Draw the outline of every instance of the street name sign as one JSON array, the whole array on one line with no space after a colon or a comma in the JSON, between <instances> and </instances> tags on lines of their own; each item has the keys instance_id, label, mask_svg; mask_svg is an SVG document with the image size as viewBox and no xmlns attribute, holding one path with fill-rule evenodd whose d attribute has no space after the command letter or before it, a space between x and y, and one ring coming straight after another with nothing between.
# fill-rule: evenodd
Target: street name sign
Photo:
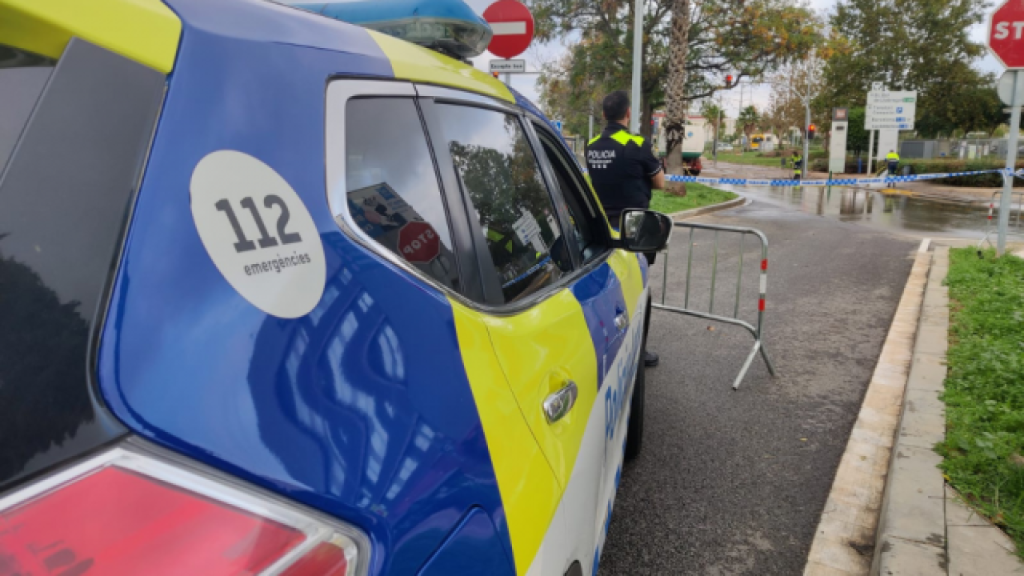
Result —
<instances>
[{"instance_id":1,"label":"street name sign","mask_svg":"<svg viewBox=\"0 0 1024 576\"><path fill-rule=\"evenodd\" d=\"M870 91L868 95L865 119L865 130L884 130L888 129L903 130L913 130L916 112L917 91Z\"/></svg>"},{"instance_id":2,"label":"street name sign","mask_svg":"<svg viewBox=\"0 0 1024 576\"><path fill-rule=\"evenodd\" d=\"M1004 0L993 12L989 22L988 33L988 47L994 57L1002 63L1006 68L1013 69L1024 68L1024 4L1019 0Z\"/></svg>"},{"instance_id":3,"label":"street name sign","mask_svg":"<svg viewBox=\"0 0 1024 576\"><path fill-rule=\"evenodd\" d=\"M495 59L490 61L490 72L495 73L524 73L526 70L526 64L524 59L507 59L503 60Z\"/></svg>"}]
</instances>

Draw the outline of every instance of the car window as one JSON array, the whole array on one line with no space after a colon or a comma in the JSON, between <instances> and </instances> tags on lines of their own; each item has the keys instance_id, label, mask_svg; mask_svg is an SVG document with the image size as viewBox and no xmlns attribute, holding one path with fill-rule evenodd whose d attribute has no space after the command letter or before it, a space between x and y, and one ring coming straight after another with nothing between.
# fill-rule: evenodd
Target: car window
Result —
<instances>
[{"instance_id":1,"label":"car window","mask_svg":"<svg viewBox=\"0 0 1024 576\"><path fill-rule=\"evenodd\" d=\"M40 59L34 59L29 55L0 45L0 102L4 102L0 109L0 175L3 170L15 147L53 69L53 63Z\"/></svg>"},{"instance_id":2,"label":"car window","mask_svg":"<svg viewBox=\"0 0 1024 576\"><path fill-rule=\"evenodd\" d=\"M554 173L561 197L565 199L566 207L569 212L573 241L569 243L584 264L593 260L608 250L606 242L606 236L600 233L601 228L607 229L607 224L598 212L592 199L585 187L587 186L578 170L574 168L575 164L572 158L548 135L538 128L538 132L545 153Z\"/></svg>"},{"instance_id":3,"label":"car window","mask_svg":"<svg viewBox=\"0 0 1024 576\"><path fill-rule=\"evenodd\" d=\"M537 160L517 117L497 111L449 104L437 105L439 118L457 174L479 221L481 233L492 263L491 269L498 277L504 303L515 302L557 281L571 265L550 195L542 178Z\"/></svg>"},{"instance_id":4,"label":"car window","mask_svg":"<svg viewBox=\"0 0 1024 576\"><path fill-rule=\"evenodd\" d=\"M460 290L459 276L446 212L433 162L414 100L405 98L350 99L346 109L346 188L349 211L356 224L374 240L425 274L454 290Z\"/></svg>"}]
</instances>

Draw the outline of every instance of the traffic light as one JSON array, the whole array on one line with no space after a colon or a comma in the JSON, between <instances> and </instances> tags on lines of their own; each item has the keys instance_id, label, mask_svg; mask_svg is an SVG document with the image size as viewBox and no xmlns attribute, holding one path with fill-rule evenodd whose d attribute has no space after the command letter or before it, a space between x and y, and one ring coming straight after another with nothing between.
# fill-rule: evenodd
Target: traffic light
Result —
<instances>
[{"instance_id":1,"label":"traffic light","mask_svg":"<svg viewBox=\"0 0 1024 576\"><path fill-rule=\"evenodd\" d=\"M810 140L814 139L815 135L816 127L814 124L810 124L808 128L807 136L809 140Z\"/></svg>"},{"instance_id":2,"label":"traffic light","mask_svg":"<svg viewBox=\"0 0 1024 576\"><path fill-rule=\"evenodd\" d=\"M732 84L733 76L731 75L727 75L726 78L726 85L727 87Z\"/></svg>"}]
</instances>

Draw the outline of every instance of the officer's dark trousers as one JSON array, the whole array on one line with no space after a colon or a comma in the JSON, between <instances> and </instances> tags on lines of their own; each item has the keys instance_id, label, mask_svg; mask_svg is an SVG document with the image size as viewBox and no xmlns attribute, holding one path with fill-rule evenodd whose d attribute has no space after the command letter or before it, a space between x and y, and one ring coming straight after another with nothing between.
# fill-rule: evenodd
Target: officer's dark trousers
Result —
<instances>
[{"instance_id":1,"label":"officer's dark trousers","mask_svg":"<svg viewBox=\"0 0 1024 576\"><path fill-rule=\"evenodd\" d=\"M888 161L888 171L890 175L895 175L897 171L898 167L898 162L896 161Z\"/></svg>"}]
</instances>

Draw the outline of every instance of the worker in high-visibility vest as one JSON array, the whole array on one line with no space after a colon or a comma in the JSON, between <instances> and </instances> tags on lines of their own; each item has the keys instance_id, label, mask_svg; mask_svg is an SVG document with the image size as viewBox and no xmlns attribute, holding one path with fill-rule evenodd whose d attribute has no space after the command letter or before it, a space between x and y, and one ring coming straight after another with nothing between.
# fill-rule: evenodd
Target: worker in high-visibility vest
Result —
<instances>
[{"instance_id":1,"label":"worker in high-visibility vest","mask_svg":"<svg viewBox=\"0 0 1024 576\"><path fill-rule=\"evenodd\" d=\"M801 154L798 150L794 150L792 154L791 160L793 168L793 176L795 180L800 180L802 177L802 167L803 159Z\"/></svg>"},{"instance_id":2,"label":"worker in high-visibility vest","mask_svg":"<svg viewBox=\"0 0 1024 576\"><path fill-rule=\"evenodd\" d=\"M894 150L890 150L886 157L889 175L895 175L897 170L900 159L898 154Z\"/></svg>"}]
</instances>

